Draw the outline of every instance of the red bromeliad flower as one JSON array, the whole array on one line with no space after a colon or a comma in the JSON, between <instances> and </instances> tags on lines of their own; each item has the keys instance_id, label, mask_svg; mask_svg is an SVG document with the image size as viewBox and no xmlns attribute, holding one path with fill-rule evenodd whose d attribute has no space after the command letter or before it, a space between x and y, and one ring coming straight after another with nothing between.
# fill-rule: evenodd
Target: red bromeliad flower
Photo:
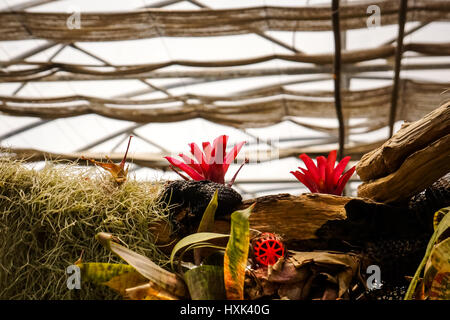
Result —
<instances>
[{"instance_id":1,"label":"red bromeliad flower","mask_svg":"<svg viewBox=\"0 0 450 320\"><path fill-rule=\"evenodd\" d=\"M329 153L328 158L321 156L317 157L317 167L310 157L305 154L300 155L299 158L303 160L308 170L298 167L303 173L299 171L291 171L291 173L313 193L324 193L337 195L341 195L346 184L354 172L355 170L355 165L346 172L342 174L350 159L349 156L343 158L335 168L336 156L336 150L334 150Z\"/></svg>"},{"instance_id":2,"label":"red bromeliad flower","mask_svg":"<svg viewBox=\"0 0 450 320\"><path fill-rule=\"evenodd\" d=\"M226 135L221 135L215 139L212 146L209 142L202 142L203 151L194 143L189 144L191 154L194 156L195 160L182 153L178 154L183 160L183 162L172 157L164 157L171 163L170 167L185 180L189 180L188 178L176 170L175 167L176 167L183 171L193 179L198 181L203 180L209 180L218 183L225 184L225 175L230 165L237 156L246 141L241 142L234 146L232 150L226 153L226 149L228 138ZM247 158L245 161L237 171L233 177L229 184L231 186L240 170L245 163L249 163Z\"/></svg>"}]
</instances>

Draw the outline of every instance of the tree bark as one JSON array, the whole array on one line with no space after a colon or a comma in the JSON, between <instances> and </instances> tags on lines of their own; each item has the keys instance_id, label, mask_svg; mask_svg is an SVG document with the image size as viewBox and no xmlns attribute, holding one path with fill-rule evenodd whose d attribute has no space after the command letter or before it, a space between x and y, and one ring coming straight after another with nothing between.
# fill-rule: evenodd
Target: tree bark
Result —
<instances>
[{"instance_id":1,"label":"tree bark","mask_svg":"<svg viewBox=\"0 0 450 320\"><path fill-rule=\"evenodd\" d=\"M367 181L379 178L384 177L394 172L402 166L403 161L417 151L422 149L450 133L450 101L418 120L419 121L404 125L402 128L380 147L364 155L356 166L356 171L362 181ZM441 152L449 152L449 148L441 144ZM443 173L431 182L433 182L446 173L442 169ZM367 196L369 193L362 193L361 196ZM390 190L395 192L397 190Z\"/></svg>"},{"instance_id":2,"label":"tree bark","mask_svg":"<svg viewBox=\"0 0 450 320\"><path fill-rule=\"evenodd\" d=\"M408 199L412 196L422 191L450 171L450 134L447 135L435 141L428 146L414 153L407 158L396 171L384 177L361 184L358 188L358 196L365 197L378 201L386 203L397 202Z\"/></svg>"},{"instance_id":3,"label":"tree bark","mask_svg":"<svg viewBox=\"0 0 450 320\"><path fill-rule=\"evenodd\" d=\"M315 194L309 193L298 196L294 196L287 194L272 195L246 201L243 203L242 207L246 207L252 203L257 202L250 217L250 227L262 232L271 232L276 233L287 239L304 240L318 239L315 233L322 225L331 220L342 220L346 218L346 210L343 206L353 198L347 197L342 197L325 194Z\"/></svg>"}]
</instances>

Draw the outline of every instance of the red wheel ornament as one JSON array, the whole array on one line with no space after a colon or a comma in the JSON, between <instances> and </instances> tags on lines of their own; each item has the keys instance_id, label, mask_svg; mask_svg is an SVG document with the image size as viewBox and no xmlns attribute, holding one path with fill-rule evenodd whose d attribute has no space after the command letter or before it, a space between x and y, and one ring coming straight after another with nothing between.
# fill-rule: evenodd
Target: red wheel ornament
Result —
<instances>
[{"instance_id":1,"label":"red wheel ornament","mask_svg":"<svg viewBox=\"0 0 450 320\"><path fill-rule=\"evenodd\" d=\"M279 258L283 257L285 253L285 249L284 245L278 236L271 233L267 232L260 235L252 241L253 254L257 263L264 266L272 265L276 263Z\"/></svg>"}]
</instances>

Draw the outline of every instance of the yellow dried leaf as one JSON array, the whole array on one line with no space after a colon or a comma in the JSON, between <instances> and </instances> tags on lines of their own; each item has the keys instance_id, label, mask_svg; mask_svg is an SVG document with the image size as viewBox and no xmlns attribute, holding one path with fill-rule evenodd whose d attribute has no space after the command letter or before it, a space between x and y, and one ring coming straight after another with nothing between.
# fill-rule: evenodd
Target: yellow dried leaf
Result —
<instances>
[{"instance_id":1,"label":"yellow dried leaf","mask_svg":"<svg viewBox=\"0 0 450 320\"><path fill-rule=\"evenodd\" d=\"M132 136L130 136L125 154L120 164L116 164L111 161L106 155L106 157L109 162L102 162L94 160L95 159L86 158L82 155L81 159L89 161L95 165L99 166L105 170L107 170L112 176L115 182L119 185L123 183L127 180L128 168L126 169L124 168Z\"/></svg>"},{"instance_id":2,"label":"yellow dried leaf","mask_svg":"<svg viewBox=\"0 0 450 320\"><path fill-rule=\"evenodd\" d=\"M128 272L114 277L108 281L103 283L105 285L109 287L123 296L125 297L126 289L131 288L144 283L148 281L147 279L134 270L132 272Z\"/></svg>"}]
</instances>

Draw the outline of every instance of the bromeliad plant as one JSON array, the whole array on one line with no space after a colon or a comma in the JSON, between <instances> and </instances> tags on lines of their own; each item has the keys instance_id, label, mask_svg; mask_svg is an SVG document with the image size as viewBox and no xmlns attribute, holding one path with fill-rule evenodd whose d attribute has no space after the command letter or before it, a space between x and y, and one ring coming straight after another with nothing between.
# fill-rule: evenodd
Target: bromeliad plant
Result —
<instances>
[{"instance_id":1,"label":"bromeliad plant","mask_svg":"<svg viewBox=\"0 0 450 320\"><path fill-rule=\"evenodd\" d=\"M208 142L202 142L203 152L196 143L189 143L191 153L194 157L194 159L182 153L179 154L183 161L181 161L172 157L164 157L171 163L170 167L185 180L189 180L189 178L179 172L176 168L181 170L194 180L209 180L218 183L225 184L225 175L230 165L235 159L246 141L241 142L237 144L226 154L226 149L229 136L221 135L214 140L212 145ZM247 159L240 167L235 174L228 185L231 186L240 170L245 163L249 163Z\"/></svg>"},{"instance_id":2,"label":"bromeliad plant","mask_svg":"<svg viewBox=\"0 0 450 320\"><path fill-rule=\"evenodd\" d=\"M355 170L355 165L343 174L345 168L350 160L349 156L343 158L335 168L336 156L336 150L334 150L329 153L328 158L321 156L317 157L317 167L310 157L305 154L300 155L299 158L303 161L307 168L308 169L298 168L302 171L291 171L291 173L313 193L323 193L337 195L342 195L345 186Z\"/></svg>"}]
</instances>

